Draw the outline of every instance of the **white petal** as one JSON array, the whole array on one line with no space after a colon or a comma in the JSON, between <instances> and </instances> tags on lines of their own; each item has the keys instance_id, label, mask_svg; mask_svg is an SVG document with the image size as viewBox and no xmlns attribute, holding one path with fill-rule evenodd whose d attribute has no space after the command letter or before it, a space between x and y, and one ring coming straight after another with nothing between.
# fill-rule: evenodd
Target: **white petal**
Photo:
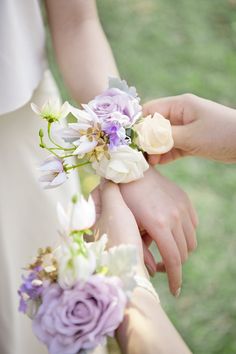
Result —
<instances>
[{"instance_id":1,"label":"white petal","mask_svg":"<svg viewBox=\"0 0 236 354\"><path fill-rule=\"evenodd\" d=\"M97 141L93 140L95 141L90 142L86 136L84 136L80 138L78 142L75 143L78 144L78 148L72 153L75 155L83 155L87 153L93 151L97 144Z\"/></svg>"},{"instance_id":2,"label":"white petal","mask_svg":"<svg viewBox=\"0 0 236 354\"><path fill-rule=\"evenodd\" d=\"M121 244L121 245L114 247L110 248L107 253L108 254L107 261L107 265L109 269L109 274L114 275L121 275L127 273L129 273L131 269L137 265L137 247L133 245L129 244Z\"/></svg>"},{"instance_id":3,"label":"white petal","mask_svg":"<svg viewBox=\"0 0 236 354\"><path fill-rule=\"evenodd\" d=\"M91 197L90 196L88 201L84 200L86 199L82 196L79 200L74 206L72 213L73 213L72 220L72 224L71 226L72 230L83 230L91 228L95 222L96 218L96 212L94 203Z\"/></svg>"},{"instance_id":4,"label":"white petal","mask_svg":"<svg viewBox=\"0 0 236 354\"><path fill-rule=\"evenodd\" d=\"M128 173L129 171L128 167L121 161L117 159L113 160L111 160L109 166L111 168L118 173Z\"/></svg>"},{"instance_id":5,"label":"white petal","mask_svg":"<svg viewBox=\"0 0 236 354\"><path fill-rule=\"evenodd\" d=\"M90 124L93 120L93 119L86 111L82 110L79 109L71 105L70 106L70 111L73 115L75 117L78 119L78 122L82 122L86 123L87 121L88 125L90 121Z\"/></svg>"},{"instance_id":6,"label":"white petal","mask_svg":"<svg viewBox=\"0 0 236 354\"><path fill-rule=\"evenodd\" d=\"M48 174L46 174L41 176L40 175L39 182L50 182L55 178L55 174L54 173L50 173Z\"/></svg>"},{"instance_id":7,"label":"white petal","mask_svg":"<svg viewBox=\"0 0 236 354\"><path fill-rule=\"evenodd\" d=\"M67 214L64 209L60 203L57 203L57 214L59 222L64 233L70 232L69 231L69 219Z\"/></svg>"},{"instance_id":8,"label":"white petal","mask_svg":"<svg viewBox=\"0 0 236 354\"><path fill-rule=\"evenodd\" d=\"M55 159L53 160L48 160L48 161L46 160L39 168L40 171L44 171L59 172L63 170L63 168L62 164L59 160Z\"/></svg>"},{"instance_id":9,"label":"white petal","mask_svg":"<svg viewBox=\"0 0 236 354\"><path fill-rule=\"evenodd\" d=\"M106 245L108 241L108 238L106 234L103 234L100 238L100 239L94 242L87 243L87 247L96 255L97 259L97 261L101 261L101 258L102 254L105 250Z\"/></svg>"},{"instance_id":10,"label":"white petal","mask_svg":"<svg viewBox=\"0 0 236 354\"><path fill-rule=\"evenodd\" d=\"M92 110L88 104L82 104L82 107L87 111L84 113L88 114L88 117L89 115L91 121L96 122L98 122L98 118L94 111Z\"/></svg>"},{"instance_id":11,"label":"white petal","mask_svg":"<svg viewBox=\"0 0 236 354\"><path fill-rule=\"evenodd\" d=\"M68 102L67 101L61 106L60 113L60 118L62 119L66 117L70 112L70 106Z\"/></svg>"},{"instance_id":12,"label":"white petal","mask_svg":"<svg viewBox=\"0 0 236 354\"><path fill-rule=\"evenodd\" d=\"M31 103L31 109L38 115L42 114L41 113L41 110L40 109L35 103Z\"/></svg>"},{"instance_id":13,"label":"white petal","mask_svg":"<svg viewBox=\"0 0 236 354\"><path fill-rule=\"evenodd\" d=\"M66 182L67 176L65 172L62 172L58 174L50 184L50 187L56 187Z\"/></svg>"}]
</instances>

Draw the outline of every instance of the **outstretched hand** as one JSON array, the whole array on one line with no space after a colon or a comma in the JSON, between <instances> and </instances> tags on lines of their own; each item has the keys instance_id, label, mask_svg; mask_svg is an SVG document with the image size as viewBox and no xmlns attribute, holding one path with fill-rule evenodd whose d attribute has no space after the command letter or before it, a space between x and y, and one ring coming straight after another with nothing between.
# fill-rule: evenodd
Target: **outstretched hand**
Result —
<instances>
[{"instance_id":1,"label":"outstretched hand","mask_svg":"<svg viewBox=\"0 0 236 354\"><path fill-rule=\"evenodd\" d=\"M153 165L158 163L163 164L174 160L180 157L191 155L199 156L224 162L236 162L236 110L227 107L191 94L186 94L178 96L170 97L153 100L145 104L143 108L144 116L158 112L171 121L174 144L174 148L167 153L162 155L149 155L149 163Z\"/></svg>"}]
</instances>

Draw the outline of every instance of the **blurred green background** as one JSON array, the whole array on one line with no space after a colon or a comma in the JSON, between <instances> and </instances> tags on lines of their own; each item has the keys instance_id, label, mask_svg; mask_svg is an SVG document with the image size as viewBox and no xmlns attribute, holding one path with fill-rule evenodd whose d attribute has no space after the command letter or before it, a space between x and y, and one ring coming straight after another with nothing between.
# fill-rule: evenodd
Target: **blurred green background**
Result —
<instances>
[{"instance_id":1,"label":"blurred green background","mask_svg":"<svg viewBox=\"0 0 236 354\"><path fill-rule=\"evenodd\" d=\"M236 0L97 0L102 23L113 50L122 77L137 88L144 101L152 98L189 92L232 106L236 106ZM236 353L236 166L204 161L200 159L186 158L159 169L162 173L183 187L189 194L199 214L200 224L198 230L198 249L184 266L184 281L181 297L176 300L169 293L165 275L156 275L153 281L158 292L165 310L194 353L209 354L227 354ZM91 187L91 179L87 179L84 183L86 189ZM59 82L64 97L66 95L60 80ZM53 71L55 67L52 61Z\"/></svg>"}]
</instances>

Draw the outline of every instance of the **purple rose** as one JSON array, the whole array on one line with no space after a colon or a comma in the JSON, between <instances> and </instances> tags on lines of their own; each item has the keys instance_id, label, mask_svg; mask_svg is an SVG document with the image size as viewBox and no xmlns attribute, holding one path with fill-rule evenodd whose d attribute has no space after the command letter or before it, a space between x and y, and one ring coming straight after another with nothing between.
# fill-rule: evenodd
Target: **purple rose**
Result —
<instances>
[{"instance_id":1,"label":"purple rose","mask_svg":"<svg viewBox=\"0 0 236 354\"><path fill-rule=\"evenodd\" d=\"M90 109L96 114L99 119L103 128L103 123L112 122L118 122L124 127L128 127L132 126L135 122L141 115L141 107L139 104L139 99L117 88L108 88L105 92L98 96L93 100L89 102L88 106L84 106L85 110Z\"/></svg>"},{"instance_id":2,"label":"purple rose","mask_svg":"<svg viewBox=\"0 0 236 354\"><path fill-rule=\"evenodd\" d=\"M111 336L122 321L127 300L125 295L121 288L120 280L116 277L108 278L97 275L92 275L86 283L81 282L72 288L64 291L58 284L53 284L45 289L43 296L42 303L33 322L33 329L38 339L44 343L48 348L50 354L76 354L82 350L91 349L104 342L107 335Z\"/></svg>"}]
</instances>

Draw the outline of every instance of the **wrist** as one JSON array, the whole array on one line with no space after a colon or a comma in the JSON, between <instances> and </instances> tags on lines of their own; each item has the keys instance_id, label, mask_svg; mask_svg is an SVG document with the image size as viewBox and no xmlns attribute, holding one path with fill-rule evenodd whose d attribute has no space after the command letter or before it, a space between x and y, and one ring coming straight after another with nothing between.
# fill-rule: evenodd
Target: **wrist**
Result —
<instances>
[{"instance_id":1,"label":"wrist","mask_svg":"<svg viewBox=\"0 0 236 354\"><path fill-rule=\"evenodd\" d=\"M137 274L134 278L136 282L136 289L141 289L148 293L148 294L152 296L153 300L154 298L157 303L160 303L160 300L158 295L155 289L150 281L150 280L143 276L138 276Z\"/></svg>"}]
</instances>

